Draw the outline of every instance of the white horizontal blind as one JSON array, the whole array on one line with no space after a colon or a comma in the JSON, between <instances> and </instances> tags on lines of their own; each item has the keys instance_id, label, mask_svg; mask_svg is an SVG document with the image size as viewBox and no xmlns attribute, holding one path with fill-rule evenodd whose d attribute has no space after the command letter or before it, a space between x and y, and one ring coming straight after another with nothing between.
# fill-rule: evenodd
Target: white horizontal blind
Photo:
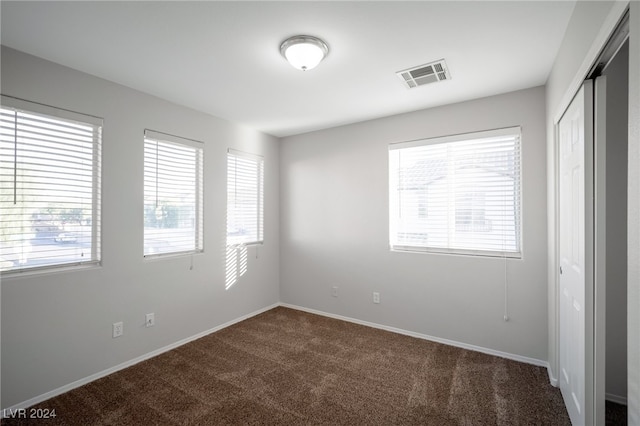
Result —
<instances>
[{"instance_id":1,"label":"white horizontal blind","mask_svg":"<svg viewBox=\"0 0 640 426\"><path fill-rule=\"evenodd\" d=\"M203 251L203 143L157 132L146 129L144 143L144 256L199 252Z\"/></svg>"},{"instance_id":2,"label":"white horizontal blind","mask_svg":"<svg viewBox=\"0 0 640 426\"><path fill-rule=\"evenodd\" d=\"M227 245L263 243L264 202L264 162L263 157L232 150L228 150L227 160Z\"/></svg>"},{"instance_id":3,"label":"white horizontal blind","mask_svg":"<svg viewBox=\"0 0 640 426\"><path fill-rule=\"evenodd\" d=\"M13 272L100 262L100 214L101 138L102 120L97 118L3 96L0 112L0 271Z\"/></svg>"},{"instance_id":4,"label":"white horizontal blind","mask_svg":"<svg viewBox=\"0 0 640 426\"><path fill-rule=\"evenodd\" d=\"M515 257L521 257L521 195L520 128L511 128L491 131L396 144L389 147L390 185L390 245L393 250L424 251Z\"/></svg>"}]
</instances>

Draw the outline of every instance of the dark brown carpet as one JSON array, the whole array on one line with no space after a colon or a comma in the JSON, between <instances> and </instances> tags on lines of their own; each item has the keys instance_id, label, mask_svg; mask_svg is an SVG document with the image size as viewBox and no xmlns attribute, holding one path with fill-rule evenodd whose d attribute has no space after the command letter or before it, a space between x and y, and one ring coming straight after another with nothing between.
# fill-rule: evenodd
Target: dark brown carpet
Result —
<instances>
[{"instance_id":1,"label":"dark brown carpet","mask_svg":"<svg viewBox=\"0 0 640 426\"><path fill-rule=\"evenodd\" d=\"M559 390L549 384L547 371L543 368L285 308L279 307L136 365L39 404L36 408L55 409L57 416L54 420L33 422L33 424L98 425L190 425L260 424L392 425L409 424L432 425L570 425ZM29 420L5 420L3 424L29 424Z\"/></svg>"},{"instance_id":2,"label":"dark brown carpet","mask_svg":"<svg viewBox=\"0 0 640 426\"><path fill-rule=\"evenodd\" d=\"M628 422L627 417L627 406L616 403L610 401L606 401L606 409L605 426L627 426Z\"/></svg>"}]
</instances>

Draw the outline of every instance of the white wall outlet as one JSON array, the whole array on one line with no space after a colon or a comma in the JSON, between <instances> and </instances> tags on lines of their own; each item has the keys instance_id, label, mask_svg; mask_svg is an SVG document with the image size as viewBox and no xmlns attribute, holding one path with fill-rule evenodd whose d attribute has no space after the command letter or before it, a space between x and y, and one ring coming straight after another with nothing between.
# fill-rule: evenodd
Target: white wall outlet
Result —
<instances>
[{"instance_id":1,"label":"white wall outlet","mask_svg":"<svg viewBox=\"0 0 640 426\"><path fill-rule=\"evenodd\" d=\"M373 292L373 303L378 304L380 303L380 293L378 292Z\"/></svg>"},{"instance_id":2,"label":"white wall outlet","mask_svg":"<svg viewBox=\"0 0 640 426\"><path fill-rule=\"evenodd\" d=\"M338 286L333 286L331 292L331 296L334 297L338 297Z\"/></svg>"},{"instance_id":3,"label":"white wall outlet","mask_svg":"<svg viewBox=\"0 0 640 426\"><path fill-rule=\"evenodd\" d=\"M145 323L146 327L151 327L155 325L155 320L154 313L148 313L147 315L146 313L146 318Z\"/></svg>"},{"instance_id":4,"label":"white wall outlet","mask_svg":"<svg viewBox=\"0 0 640 426\"><path fill-rule=\"evenodd\" d=\"M123 322L115 322L117 323L113 323L113 338L115 338L119 337L123 335Z\"/></svg>"}]
</instances>

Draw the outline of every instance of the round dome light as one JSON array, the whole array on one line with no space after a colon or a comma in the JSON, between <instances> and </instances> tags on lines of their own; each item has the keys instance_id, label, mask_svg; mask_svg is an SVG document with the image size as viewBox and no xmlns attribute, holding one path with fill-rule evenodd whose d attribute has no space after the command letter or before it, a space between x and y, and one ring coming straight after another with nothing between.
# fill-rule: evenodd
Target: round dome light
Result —
<instances>
[{"instance_id":1,"label":"round dome light","mask_svg":"<svg viewBox=\"0 0 640 426\"><path fill-rule=\"evenodd\" d=\"M292 37L286 40L281 44L280 49L281 53L293 67L305 71L315 68L328 54L328 47L326 43L320 39L312 36L301 35Z\"/></svg>"}]
</instances>

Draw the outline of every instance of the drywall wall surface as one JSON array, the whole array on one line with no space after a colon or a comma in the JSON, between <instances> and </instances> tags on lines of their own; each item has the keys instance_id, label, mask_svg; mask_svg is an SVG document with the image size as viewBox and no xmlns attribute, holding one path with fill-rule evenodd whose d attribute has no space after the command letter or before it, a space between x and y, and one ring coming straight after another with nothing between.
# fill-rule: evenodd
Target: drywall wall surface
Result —
<instances>
[{"instance_id":1,"label":"drywall wall surface","mask_svg":"<svg viewBox=\"0 0 640 426\"><path fill-rule=\"evenodd\" d=\"M628 78L629 72L628 43L626 43L603 73L607 78L606 119L606 353L605 357L606 367L606 380L605 391L609 398L619 401L626 398L627 390L627 246L627 213L628 113Z\"/></svg>"},{"instance_id":2,"label":"drywall wall surface","mask_svg":"<svg viewBox=\"0 0 640 426\"><path fill-rule=\"evenodd\" d=\"M557 296L556 221L556 184L557 168L555 152L555 124L576 93L590 68L624 10L627 2L613 1L577 1L564 38L546 84L547 173L547 198L548 248L547 252L548 310L548 323L550 378L557 381L558 351L557 347L558 331L557 317L558 313Z\"/></svg>"},{"instance_id":3,"label":"drywall wall surface","mask_svg":"<svg viewBox=\"0 0 640 426\"><path fill-rule=\"evenodd\" d=\"M629 71L629 137L628 210L628 305L628 393L627 397L628 405L628 422L631 426L640 424L640 2L634 1L630 3Z\"/></svg>"},{"instance_id":4,"label":"drywall wall surface","mask_svg":"<svg viewBox=\"0 0 640 426\"><path fill-rule=\"evenodd\" d=\"M546 260L546 191L544 105L544 89L539 87L498 96L395 116L281 139L281 298L283 302L418 333L541 360L547 360ZM505 274L505 260L495 258L399 252L389 250L388 147L390 143L522 125L523 259L506 261L507 270L509 322L503 321ZM380 292L380 304L372 304L372 292ZM332 286L338 286L338 297L331 296Z\"/></svg>"},{"instance_id":5,"label":"drywall wall surface","mask_svg":"<svg viewBox=\"0 0 640 426\"><path fill-rule=\"evenodd\" d=\"M548 113L554 115L562 112L567 106L577 89L570 93L570 87L576 78L576 74L585 61L592 65L586 58L591 54L590 50L601 30L605 20L616 4L623 2L609 1L593 1L585 2L577 1L555 61L546 84L547 104L551 109Z\"/></svg>"},{"instance_id":6,"label":"drywall wall surface","mask_svg":"<svg viewBox=\"0 0 640 426\"><path fill-rule=\"evenodd\" d=\"M10 407L182 340L277 303L279 299L279 174L279 144L277 139L246 128L8 48L2 48L1 87L4 94L104 118L102 156L102 263L100 267L52 273L34 274L2 279L2 408ZM143 259L143 133L147 128L204 142L204 253L191 256L166 257L147 260ZM247 272L227 290L225 285L226 191L226 155L228 147L263 155L265 160L265 244L249 248ZM111 337L112 322L124 321L124 336L115 339ZM155 327L145 328L145 313L155 312Z\"/></svg>"}]
</instances>

